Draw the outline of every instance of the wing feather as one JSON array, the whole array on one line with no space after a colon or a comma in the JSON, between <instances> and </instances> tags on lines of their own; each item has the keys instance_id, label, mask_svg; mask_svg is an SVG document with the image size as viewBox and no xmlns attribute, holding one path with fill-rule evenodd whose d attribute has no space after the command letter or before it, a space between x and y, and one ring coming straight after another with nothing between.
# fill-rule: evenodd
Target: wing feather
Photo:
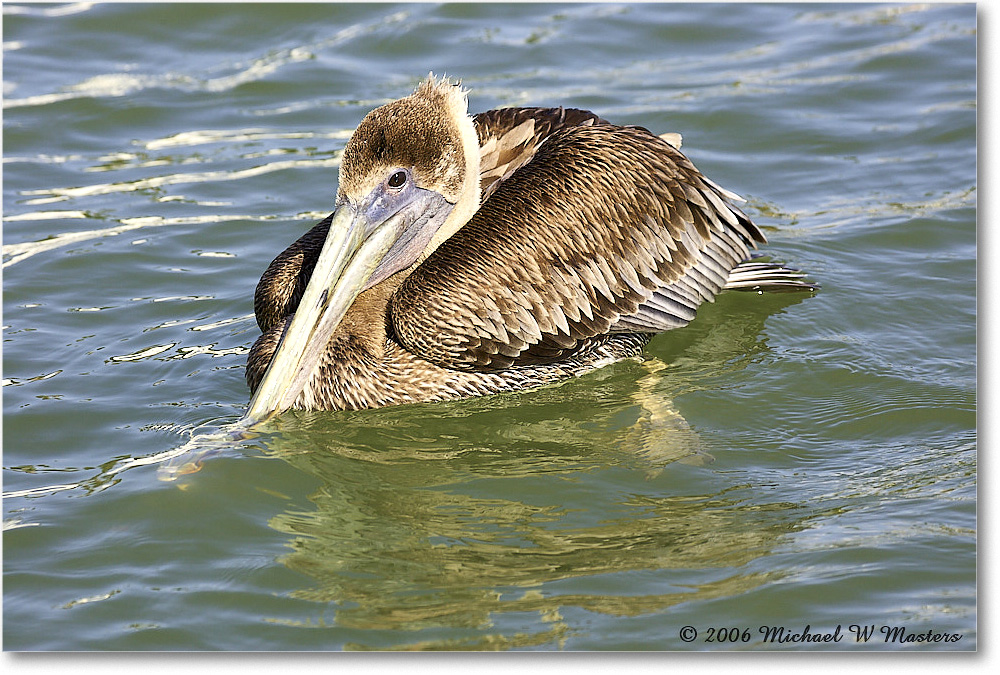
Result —
<instances>
[{"instance_id":1,"label":"wing feather","mask_svg":"<svg viewBox=\"0 0 1000 675\"><path fill-rule=\"evenodd\" d=\"M531 160L540 144L556 130L570 126L585 126L608 123L590 111L561 108L511 108L491 110L474 116L474 121L480 141L480 161L481 201L485 201L495 190L521 166Z\"/></svg>"},{"instance_id":2,"label":"wing feather","mask_svg":"<svg viewBox=\"0 0 1000 675\"><path fill-rule=\"evenodd\" d=\"M475 118L485 156L482 170L485 199L476 215L414 270L393 296L390 310L395 336L406 348L438 364L457 369L488 370L549 362L564 357L592 337L609 332L655 332L683 326L693 318L696 308L726 287L730 271L749 257L750 250L765 239L759 229L689 162L675 147L640 127L616 127L587 112L556 109L520 109L486 113Z\"/></svg>"},{"instance_id":3,"label":"wing feather","mask_svg":"<svg viewBox=\"0 0 1000 675\"><path fill-rule=\"evenodd\" d=\"M315 266L331 223L332 213L308 231L275 258L267 268L259 281L254 293L254 310L259 328L265 333L295 311Z\"/></svg>"}]
</instances>

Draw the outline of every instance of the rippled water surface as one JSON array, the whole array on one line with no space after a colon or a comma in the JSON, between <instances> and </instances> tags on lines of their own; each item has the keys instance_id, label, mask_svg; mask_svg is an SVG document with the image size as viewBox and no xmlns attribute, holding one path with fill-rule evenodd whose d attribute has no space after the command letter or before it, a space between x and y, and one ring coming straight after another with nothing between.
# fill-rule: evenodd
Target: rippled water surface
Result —
<instances>
[{"instance_id":1,"label":"rippled water surface","mask_svg":"<svg viewBox=\"0 0 1000 675\"><path fill-rule=\"evenodd\" d=\"M3 645L8 650L592 649L641 650L967 650L976 648L976 15L974 5L373 5L3 4ZM285 414L257 439L217 449L171 481L169 472L197 456L172 457L194 435L238 419L248 399L242 367L257 330L250 303L256 280L274 255L332 209L341 150L355 125L370 108L406 94L429 71L460 77L471 92L470 109L547 104L591 109L613 121L683 134L685 151L710 178L748 198L747 211L767 230L769 254L807 270L823 287L816 296L724 294L687 328L654 338L643 361L625 361L558 387L462 402L340 414ZM808 624L813 634L842 634L839 643L768 643L758 629L772 625L800 635ZM869 641L857 642L851 624L875 629ZM900 631L945 639L902 643Z\"/></svg>"}]
</instances>

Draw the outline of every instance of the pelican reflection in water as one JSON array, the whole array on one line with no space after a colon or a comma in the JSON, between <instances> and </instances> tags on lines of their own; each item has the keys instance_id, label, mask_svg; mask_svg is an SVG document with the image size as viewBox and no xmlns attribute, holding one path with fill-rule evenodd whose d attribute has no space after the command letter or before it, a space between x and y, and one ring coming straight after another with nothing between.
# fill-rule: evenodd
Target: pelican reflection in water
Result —
<instances>
[{"instance_id":1,"label":"pelican reflection in water","mask_svg":"<svg viewBox=\"0 0 1000 675\"><path fill-rule=\"evenodd\" d=\"M752 260L750 253L766 237L733 202L741 198L710 181L679 151L673 134L659 137L639 126L617 126L585 110L557 108L506 108L469 116L465 90L432 74L412 95L375 109L364 118L344 148L335 211L280 254L266 270L257 287L253 306L262 334L250 351L246 373L253 397L245 419L253 424L288 409L325 410L357 409L467 397L532 387L574 376L639 353L653 334L684 326L694 318L697 307L725 289L811 290L796 270Z\"/></svg>"}]
</instances>

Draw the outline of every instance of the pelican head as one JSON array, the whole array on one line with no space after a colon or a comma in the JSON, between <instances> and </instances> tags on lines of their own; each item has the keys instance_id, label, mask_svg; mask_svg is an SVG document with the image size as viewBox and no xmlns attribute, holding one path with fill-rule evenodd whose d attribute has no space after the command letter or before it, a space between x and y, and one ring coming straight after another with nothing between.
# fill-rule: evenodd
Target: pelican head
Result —
<instances>
[{"instance_id":1,"label":"pelican head","mask_svg":"<svg viewBox=\"0 0 1000 675\"><path fill-rule=\"evenodd\" d=\"M468 114L466 92L446 79L437 80L431 75L409 96L373 110L362 120L343 151L335 212L320 256L296 311L244 416L245 424L254 425L292 407L312 375L329 340L360 293L414 267L466 223L479 207L479 142L472 119Z\"/></svg>"}]
</instances>

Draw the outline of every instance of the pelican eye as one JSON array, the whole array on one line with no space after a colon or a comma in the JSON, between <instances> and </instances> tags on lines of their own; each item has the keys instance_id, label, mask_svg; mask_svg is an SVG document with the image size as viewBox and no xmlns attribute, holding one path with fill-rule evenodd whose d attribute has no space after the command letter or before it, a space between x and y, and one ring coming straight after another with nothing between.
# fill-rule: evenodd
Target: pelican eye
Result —
<instances>
[{"instance_id":1,"label":"pelican eye","mask_svg":"<svg viewBox=\"0 0 1000 675\"><path fill-rule=\"evenodd\" d=\"M387 185L392 188L400 188L405 185L407 178L406 172L402 171L397 171L388 178Z\"/></svg>"}]
</instances>

